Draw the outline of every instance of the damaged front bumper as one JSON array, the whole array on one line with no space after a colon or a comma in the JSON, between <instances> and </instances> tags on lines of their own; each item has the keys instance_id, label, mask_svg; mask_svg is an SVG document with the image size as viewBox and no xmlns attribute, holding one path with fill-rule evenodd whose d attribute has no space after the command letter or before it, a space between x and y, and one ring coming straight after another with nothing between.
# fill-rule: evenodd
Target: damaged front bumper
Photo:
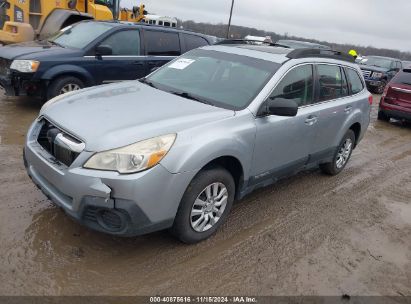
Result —
<instances>
[{"instance_id":1,"label":"damaged front bumper","mask_svg":"<svg viewBox=\"0 0 411 304\"><path fill-rule=\"evenodd\" d=\"M95 230L119 236L134 236L165 229L172 226L180 201L194 173L173 174L168 171L160 164L146 171L128 175L122 175L112 172L85 169L81 166L93 153L84 150L70 167L59 162L45 150L41 147L37 140L36 122L30 129L24 150L24 161L28 174L34 183L49 199L62 208L70 216L82 224Z\"/></svg>"},{"instance_id":2,"label":"damaged front bumper","mask_svg":"<svg viewBox=\"0 0 411 304\"><path fill-rule=\"evenodd\" d=\"M41 81L33 80L33 74L17 73L11 72L6 75L0 75L0 90L4 91L5 95L10 96L25 96L42 97L43 87Z\"/></svg>"}]
</instances>

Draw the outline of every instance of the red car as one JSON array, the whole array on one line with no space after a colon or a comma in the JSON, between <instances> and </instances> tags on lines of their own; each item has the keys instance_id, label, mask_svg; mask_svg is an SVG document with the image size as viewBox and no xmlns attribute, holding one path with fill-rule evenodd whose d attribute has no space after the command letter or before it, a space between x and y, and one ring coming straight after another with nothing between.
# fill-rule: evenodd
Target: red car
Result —
<instances>
[{"instance_id":1,"label":"red car","mask_svg":"<svg viewBox=\"0 0 411 304\"><path fill-rule=\"evenodd\" d=\"M378 119L387 121L391 118L399 119L403 119L411 121L411 67L404 69L397 74L386 87L381 99L379 107L378 115Z\"/></svg>"}]
</instances>

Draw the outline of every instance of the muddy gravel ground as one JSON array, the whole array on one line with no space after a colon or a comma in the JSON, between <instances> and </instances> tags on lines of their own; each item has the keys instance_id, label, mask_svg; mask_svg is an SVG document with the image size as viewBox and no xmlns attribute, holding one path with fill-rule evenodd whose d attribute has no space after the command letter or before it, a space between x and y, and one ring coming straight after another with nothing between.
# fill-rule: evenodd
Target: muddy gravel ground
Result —
<instances>
[{"instance_id":1,"label":"muddy gravel ground","mask_svg":"<svg viewBox=\"0 0 411 304\"><path fill-rule=\"evenodd\" d=\"M337 177L325 176L317 170L303 173L252 194L235 204L227 222L219 232L209 240L193 246L183 245L164 232L129 239L117 238L94 232L77 224L51 203L34 187L25 172L21 155L26 130L39 111L40 105L31 100L6 98L1 96L0 104L0 295L210 295L363 295L411 295L411 124L392 121L388 123L376 121L376 104L373 109L372 122L364 139L354 153L345 171Z\"/></svg>"}]
</instances>

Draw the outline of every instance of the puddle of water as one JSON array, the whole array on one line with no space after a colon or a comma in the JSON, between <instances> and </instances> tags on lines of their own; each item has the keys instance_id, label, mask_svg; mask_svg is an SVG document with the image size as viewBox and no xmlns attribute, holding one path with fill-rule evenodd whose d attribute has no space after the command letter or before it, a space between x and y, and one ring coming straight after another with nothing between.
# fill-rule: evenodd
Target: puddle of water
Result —
<instances>
[{"instance_id":1,"label":"puddle of water","mask_svg":"<svg viewBox=\"0 0 411 304\"><path fill-rule=\"evenodd\" d=\"M37 116L41 106L39 102L35 100L27 98L8 98L1 94L0 95L0 144L6 145L23 144L28 129L30 125L35 118Z\"/></svg>"}]
</instances>

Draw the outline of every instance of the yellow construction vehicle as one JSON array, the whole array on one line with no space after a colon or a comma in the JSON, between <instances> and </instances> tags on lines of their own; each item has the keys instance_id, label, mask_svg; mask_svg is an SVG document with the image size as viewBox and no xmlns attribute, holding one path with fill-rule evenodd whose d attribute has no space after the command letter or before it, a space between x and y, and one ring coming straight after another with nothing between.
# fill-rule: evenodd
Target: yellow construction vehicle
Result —
<instances>
[{"instance_id":1,"label":"yellow construction vehicle","mask_svg":"<svg viewBox=\"0 0 411 304\"><path fill-rule=\"evenodd\" d=\"M120 0L0 0L0 43L6 44L29 41L36 39L43 39L63 28L77 22L88 19L103 20L118 20L134 22L140 22L147 13L144 6L135 7L131 10L120 8Z\"/></svg>"}]
</instances>

